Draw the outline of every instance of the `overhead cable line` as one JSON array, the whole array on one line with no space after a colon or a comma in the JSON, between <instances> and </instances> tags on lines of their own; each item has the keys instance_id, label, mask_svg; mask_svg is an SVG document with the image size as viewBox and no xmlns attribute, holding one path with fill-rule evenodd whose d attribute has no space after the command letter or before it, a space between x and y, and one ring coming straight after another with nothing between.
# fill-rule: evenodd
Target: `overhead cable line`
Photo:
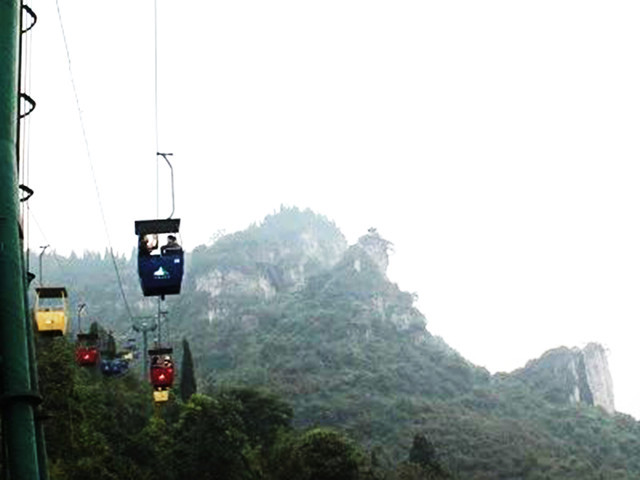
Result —
<instances>
[{"instance_id":1,"label":"overhead cable line","mask_svg":"<svg viewBox=\"0 0 640 480\"><path fill-rule=\"evenodd\" d=\"M154 0L154 113L155 127L156 149L156 218L160 217L160 156L164 159L169 167L171 172L172 211L168 218L172 218L175 208L173 169L168 157L174 155L171 153L160 153L159 131L158 70L158 11L157 0ZM164 296L159 296L157 302L157 342L162 344L162 326L163 320L166 327L166 341L170 344L171 340L168 320L166 316L168 312L162 308L164 300Z\"/></svg>"},{"instance_id":2,"label":"overhead cable line","mask_svg":"<svg viewBox=\"0 0 640 480\"><path fill-rule=\"evenodd\" d=\"M157 9L157 0L154 0L154 101L155 123L156 152L160 152L159 145L159 135L158 112L158 32ZM157 153L156 156L156 218L159 218L159 159Z\"/></svg>"},{"instance_id":3,"label":"overhead cable line","mask_svg":"<svg viewBox=\"0 0 640 480\"><path fill-rule=\"evenodd\" d=\"M68 64L68 68L80 123L82 134L84 141L87 159L89 163L104 229L109 249L109 253L112 261L120 291L127 313L132 322L133 316L125 294L118 266L115 258L102 202L99 188L91 155L87 136L74 77L71 63L71 59L59 4L59 0L56 0L56 6L66 54Z\"/></svg>"}]
</instances>

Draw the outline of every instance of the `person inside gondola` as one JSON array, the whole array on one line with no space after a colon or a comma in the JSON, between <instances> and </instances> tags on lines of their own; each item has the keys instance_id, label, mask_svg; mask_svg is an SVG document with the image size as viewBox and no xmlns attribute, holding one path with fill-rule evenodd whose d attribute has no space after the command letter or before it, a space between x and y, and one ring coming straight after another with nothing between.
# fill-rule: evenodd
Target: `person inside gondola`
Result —
<instances>
[{"instance_id":1,"label":"person inside gondola","mask_svg":"<svg viewBox=\"0 0 640 480\"><path fill-rule=\"evenodd\" d=\"M182 248L178 243L176 237L173 235L169 235L168 238L167 243L161 247L161 254L164 255L167 253L176 253L182 250Z\"/></svg>"},{"instance_id":2,"label":"person inside gondola","mask_svg":"<svg viewBox=\"0 0 640 480\"><path fill-rule=\"evenodd\" d=\"M150 238L149 235L139 235L139 247L138 251L140 256L150 256L152 251L158 247L158 238L156 234Z\"/></svg>"}]
</instances>

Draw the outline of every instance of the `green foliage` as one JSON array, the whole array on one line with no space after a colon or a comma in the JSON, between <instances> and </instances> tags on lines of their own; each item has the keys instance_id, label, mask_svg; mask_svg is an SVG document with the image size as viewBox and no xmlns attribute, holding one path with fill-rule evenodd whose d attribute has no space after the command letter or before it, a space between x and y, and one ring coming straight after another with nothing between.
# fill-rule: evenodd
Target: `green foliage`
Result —
<instances>
[{"instance_id":1,"label":"green foliage","mask_svg":"<svg viewBox=\"0 0 640 480\"><path fill-rule=\"evenodd\" d=\"M235 403L224 398L212 398L195 393L184 407L174 433L174 467L177 478L189 478L214 479L223 478L231 480L251 478L251 472L244 456L243 448L246 442L241 418L237 413Z\"/></svg>"},{"instance_id":2,"label":"green foliage","mask_svg":"<svg viewBox=\"0 0 640 480\"><path fill-rule=\"evenodd\" d=\"M414 437L410 452L409 453L409 462L421 466L422 474L427 478L450 478L445 472L437 456L436 449L432 442L423 434L416 434Z\"/></svg>"},{"instance_id":3,"label":"green foliage","mask_svg":"<svg viewBox=\"0 0 640 480\"><path fill-rule=\"evenodd\" d=\"M196 393L197 389L195 374L192 356L189 344L187 340L183 338L182 346L183 354L180 372L180 394L183 402L187 402L192 395Z\"/></svg>"},{"instance_id":4,"label":"green foliage","mask_svg":"<svg viewBox=\"0 0 640 480\"><path fill-rule=\"evenodd\" d=\"M276 470L274 480L286 480L294 478L301 480L357 480L359 476L359 466L362 461L362 453L356 445L344 435L334 430L323 428L314 428L300 435L292 435L283 440L276 450L275 459Z\"/></svg>"},{"instance_id":5,"label":"green foliage","mask_svg":"<svg viewBox=\"0 0 640 480\"><path fill-rule=\"evenodd\" d=\"M140 474L138 467L127 455L132 443L130 432L143 427L146 421L144 404L148 394L134 379L124 379L120 382L109 382L93 369L87 371L75 366L72 345L63 338L40 338L38 344L39 383L44 399L42 411L46 419L44 424L48 455L51 462L52 478L71 479L92 477L109 479L126 477L125 472Z\"/></svg>"},{"instance_id":6,"label":"green foliage","mask_svg":"<svg viewBox=\"0 0 640 480\"><path fill-rule=\"evenodd\" d=\"M414 306L414 297L391 283L361 247L346 248L344 237L330 221L309 211L285 208L244 231L217 239L213 245L197 247L190 255L182 295L167 299L173 333L192 340L185 348L180 380L185 403L176 399L152 412L149 387L130 375L117 381L73 366L73 348L62 338L38 344L45 424L53 480L83 478L153 479L210 478L313 479L333 478L379 480L458 478L468 480L521 479L640 479L640 424L626 415L609 415L597 408L566 403L575 388L574 378L559 378L540 362L526 371L492 376L469 362L426 329L426 319ZM45 270L52 283L66 285L74 298L84 298L93 317L104 318L107 329L122 332L130 328L109 258L87 253L66 259L45 254ZM122 272L125 292L140 295L133 258L116 260ZM210 393L189 395L187 351L197 360L199 390ZM566 361L562 355L544 360L559 365ZM414 432L429 432L428 442Z\"/></svg>"},{"instance_id":7,"label":"green foliage","mask_svg":"<svg viewBox=\"0 0 640 480\"><path fill-rule=\"evenodd\" d=\"M244 428L249 442L252 447L269 446L274 443L279 432L290 429L293 416L293 411L290 405L286 403L279 397L267 391L243 387L233 387L221 392L221 397L236 401L237 411L242 420Z\"/></svg>"}]
</instances>

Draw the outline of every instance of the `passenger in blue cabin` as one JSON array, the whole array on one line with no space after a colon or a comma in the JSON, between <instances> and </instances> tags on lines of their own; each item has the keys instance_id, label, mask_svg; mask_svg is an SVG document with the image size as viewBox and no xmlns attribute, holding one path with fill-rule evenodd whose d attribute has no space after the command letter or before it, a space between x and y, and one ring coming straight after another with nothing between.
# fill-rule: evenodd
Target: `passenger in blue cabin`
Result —
<instances>
[{"instance_id":1,"label":"passenger in blue cabin","mask_svg":"<svg viewBox=\"0 0 640 480\"><path fill-rule=\"evenodd\" d=\"M161 247L161 255L176 253L182 251L182 247L178 243L176 237L173 235L169 235L168 238L167 243Z\"/></svg>"},{"instance_id":2,"label":"passenger in blue cabin","mask_svg":"<svg viewBox=\"0 0 640 480\"><path fill-rule=\"evenodd\" d=\"M158 238L156 234L149 239L149 235L139 235L139 241L138 252L139 256L150 256L152 251L158 247Z\"/></svg>"}]
</instances>

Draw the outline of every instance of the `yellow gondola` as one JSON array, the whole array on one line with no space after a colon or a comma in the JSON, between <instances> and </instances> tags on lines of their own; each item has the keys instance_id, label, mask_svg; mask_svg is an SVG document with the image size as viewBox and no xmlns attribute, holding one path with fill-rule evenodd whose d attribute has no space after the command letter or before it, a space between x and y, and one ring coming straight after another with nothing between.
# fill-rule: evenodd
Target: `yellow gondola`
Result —
<instances>
[{"instance_id":1,"label":"yellow gondola","mask_svg":"<svg viewBox=\"0 0 640 480\"><path fill-rule=\"evenodd\" d=\"M68 295L65 287L41 287L36 289L35 314L35 319L38 332L43 334L58 335L63 335L67 333L68 319Z\"/></svg>"}]
</instances>

